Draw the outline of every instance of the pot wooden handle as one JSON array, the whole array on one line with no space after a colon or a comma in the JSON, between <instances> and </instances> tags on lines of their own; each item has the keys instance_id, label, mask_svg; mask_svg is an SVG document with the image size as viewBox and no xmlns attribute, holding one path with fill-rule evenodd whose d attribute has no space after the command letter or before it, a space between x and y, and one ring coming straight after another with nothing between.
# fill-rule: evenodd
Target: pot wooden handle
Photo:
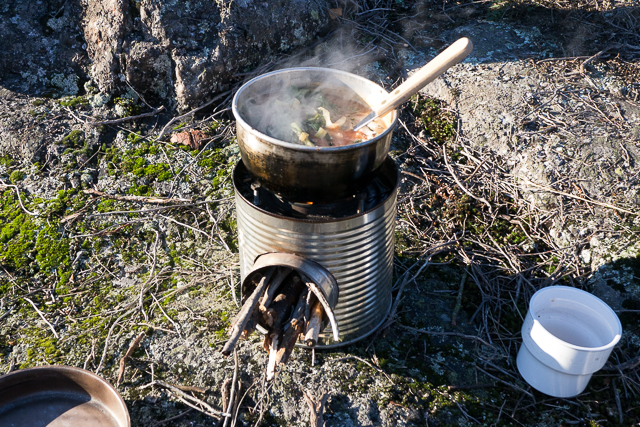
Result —
<instances>
[{"instance_id":1,"label":"pot wooden handle","mask_svg":"<svg viewBox=\"0 0 640 427\"><path fill-rule=\"evenodd\" d=\"M420 69L401 85L388 95L386 99L382 101L380 105L374 109L377 117L381 116L396 108L429 83L433 81L451 67L464 59L473 50L473 43L467 38L461 38L454 43L437 56L426 65Z\"/></svg>"}]
</instances>

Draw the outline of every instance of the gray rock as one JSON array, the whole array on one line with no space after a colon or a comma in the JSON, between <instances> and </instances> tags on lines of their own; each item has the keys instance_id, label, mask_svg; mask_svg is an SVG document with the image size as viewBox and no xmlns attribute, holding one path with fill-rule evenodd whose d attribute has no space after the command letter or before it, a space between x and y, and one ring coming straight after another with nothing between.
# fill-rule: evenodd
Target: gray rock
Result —
<instances>
[{"instance_id":1,"label":"gray rock","mask_svg":"<svg viewBox=\"0 0 640 427\"><path fill-rule=\"evenodd\" d=\"M80 181L88 186L93 183L93 175L87 172L83 172L80 177Z\"/></svg>"},{"instance_id":2,"label":"gray rock","mask_svg":"<svg viewBox=\"0 0 640 427\"><path fill-rule=\"evenodd\" d=\"M251 68L274 53L279 53L304 44L310 40L329 23L328 4L321 0L307 1L285 0L273 3L246 1L223 6L216 3L197 1L186 6L180 3L143 0L140 4L139 17L134 19L134 29L142 33L142 41L133 40L128 35L131 45L123 53L125 73L132 85L142 93L153 93L164 99L172 93L180 110L199 105L214 93L228 89L228 82L237 74Z\"/></svg>"},{"instance_id":3,"label":"gray rock","mask_svg":"<svg viewBox=\"0 0 640 427\"><path fill-rule=\"evenodd\" d=\"M87 50L92 62L90 74L102 92L111 92L119 86L117 82L121 80L119 74L119 60L118 56L121 51L125 33L129 24L126 13L129 7L129 0L103 0L87 2L85 9L85 19L83 23L83 27Z\"/></svg>"},{"instance_id":4,"label":"gray rock","mask_svg":"<svg viewBox=\"0 0 640 427\"><path fill-rule=\"evenodd\" d=\"M34 95L47 95L51 96L72 95L78 92L77 84L80 77L86 77L87 53L83 47L84 41L78 24L82 11L79 1L50 0L50 1L15 0L2 2L0 6L0 41L0 84L17 91Z\"/></svg>"},{"instance_id":5,"label":"gray rock","mask_svg":"<svg viewBox=\"0 0 640 427\"><path fill-rule=\"evenodd\" d=\"M248 71L273 54L285 52L297 46L302 46L327 29L330 20L328 12L329 2L322 0L281 0L277 2L257 2L249 0L227 4L200 0L187 3L168 0L145 0L133 2L126 0L68 1L37 1L18 0L0 7L0 20L8 24L0 26L0 85L31 95L65 96L78 94L83 81L89 77L102 94L100 98L91 100L92 105L102 106L106 96L124 92L127 88L126 80L140 93L151 95L182 110L199 105L217 92L227 90L237 74Z\"/></svg>"}]
</instances>

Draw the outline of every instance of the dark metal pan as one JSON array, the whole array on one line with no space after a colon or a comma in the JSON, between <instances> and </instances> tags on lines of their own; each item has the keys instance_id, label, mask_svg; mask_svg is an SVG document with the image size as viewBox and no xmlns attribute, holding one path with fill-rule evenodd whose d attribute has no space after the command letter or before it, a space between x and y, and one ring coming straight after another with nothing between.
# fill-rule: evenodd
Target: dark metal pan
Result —
<instances>
[{"instance_id":1,"label":"dark metal pan","mask_svg":"<svg viewBox=\"0 0 640 427\"><path fill-rule=\"evenodd\" d=\"M45 366L20 370L0 377L0 426L41 427L130 427L130 419L125 403L115 389L102 378L86 370L65 366Z\"/></svg>"}]
</instances>

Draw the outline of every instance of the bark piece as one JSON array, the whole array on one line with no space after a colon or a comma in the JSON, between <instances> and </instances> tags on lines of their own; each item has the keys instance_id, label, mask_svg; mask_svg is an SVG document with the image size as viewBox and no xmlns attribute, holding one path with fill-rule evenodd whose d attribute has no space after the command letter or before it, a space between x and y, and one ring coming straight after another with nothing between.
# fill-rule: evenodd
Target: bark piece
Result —
<instances>
[{"instance_id":1,"label":"bark piece","mask_svg":"<svg viewBox=\"0 0 640 427\"><path fill-rule=\"evenodd\" d=\"M203 132L199 130L189 130L191 131L182 132L172 135L170 142L181 145L186 145L195 150L202 148L204 140L207 140L207 135Z\"/></svg>"},{"instance_id":2,"label":"bark piece","mask_svg":"<svg viewBox=\"0 0 640 427\"><path fill-rule=\"evenodd\" d=\"M254 291L245 303L232 324L229 339L222 350L223 355L228 356L234 349L245 327L258 304L260 298L265 290L274 271L274 268L269 268L256 287Z\"/></svg>"}]
</instances>

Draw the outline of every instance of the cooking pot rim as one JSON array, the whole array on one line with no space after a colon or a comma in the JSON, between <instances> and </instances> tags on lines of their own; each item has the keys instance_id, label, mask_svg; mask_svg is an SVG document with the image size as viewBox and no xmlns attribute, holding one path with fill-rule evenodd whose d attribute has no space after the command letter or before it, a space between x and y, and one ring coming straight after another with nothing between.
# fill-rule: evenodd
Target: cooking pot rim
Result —
<instances>
[{"instance_id":1,"label":"cooking pot rim","mask_svg":"<svg viewBox=\"0 0 640 427\"><path fill-rule=\"evenodd\" d=\"M398 114L396 109L392 111L392 122L382 133L368 140L358 143L335 147L329 147L309 146L287 142L272 137L250 126L242 117L238 108L238 99L242 92L255 82L284 72L313 71L327 72L345 75L362 81L378 88L388 94L386 90L376 83L359 75L340 70L320 67L294 67L269 72L256 77L242 85L235 95L232 102L232 112L237 122L261 139L276 145L295 150L306 152L336 152L356 150L367 145L374 144L378 140L384 137L394 129L398 120Z\"/></svg>"}]
</instances>

